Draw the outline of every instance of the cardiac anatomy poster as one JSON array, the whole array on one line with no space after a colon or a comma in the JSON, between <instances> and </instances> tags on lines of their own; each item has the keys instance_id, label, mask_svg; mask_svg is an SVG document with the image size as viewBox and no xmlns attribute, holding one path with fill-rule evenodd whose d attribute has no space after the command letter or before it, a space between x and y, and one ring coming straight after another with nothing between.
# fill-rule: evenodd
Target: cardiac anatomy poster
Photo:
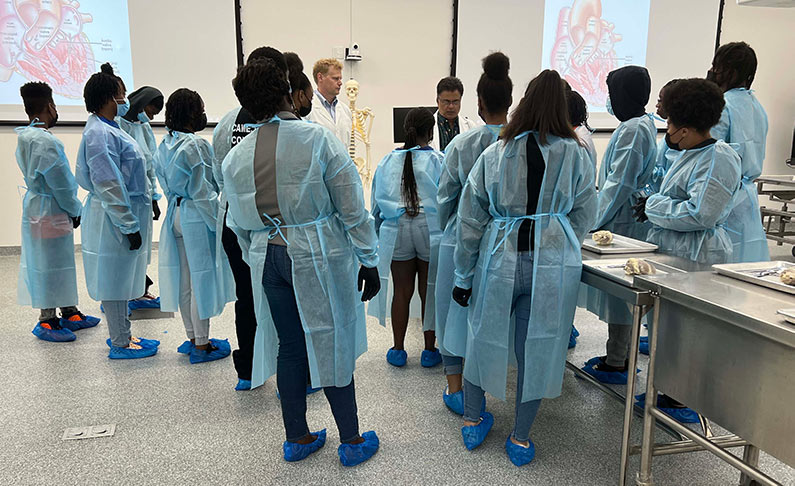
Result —
<instances>
[{"instance_id":1,"label":"cardiac anatomy poster","mask_svg":"<svg viewBox=\"0 0 795 486\"><path fill-rule=\"evenodd\" d=\"M589 106L589 111L604 111L608 93L606 79L609 72L627 65L645 66L648 35L650 0L546 0L543 39L542 68L556 69L573 89L581 94Z\"/></svg>"},{"instance_id":2,"label":"cardiac anatomy poster","mask_svg":"<svg viewBox=\"0 0 795 486\"><path fill-rule=\"evenodd\" d=\"M108 62L112 64L116 73L124 79L128 91L133 90L132 67L127 0L0 0L0 104L9 105L21 104L18 87L30 81L44 81L52 87L56 104L71 105L83 105L83 86L90 76L99 70L101 64Z\"/></svg>"}]
</instances>

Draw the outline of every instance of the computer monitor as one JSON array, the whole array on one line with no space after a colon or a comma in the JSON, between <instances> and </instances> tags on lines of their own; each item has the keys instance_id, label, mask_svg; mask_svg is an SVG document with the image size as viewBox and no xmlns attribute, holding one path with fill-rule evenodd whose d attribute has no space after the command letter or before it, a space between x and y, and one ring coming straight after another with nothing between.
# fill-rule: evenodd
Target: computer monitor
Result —
<instances>
[{"instance_id":1,"label":"computer monitor","mask_svg":"<svg viewBox=\"0 0 795 486\"><path fill-rule=\"evenodd\" d=\"M393 110L393 125L394 143L405 143L405 133L403 127L405 119L409 111L416 107L395 107ZM433 114L438 110L437 106L428 106L423 108L425 108Z\"/></svg>"}]
</instances>

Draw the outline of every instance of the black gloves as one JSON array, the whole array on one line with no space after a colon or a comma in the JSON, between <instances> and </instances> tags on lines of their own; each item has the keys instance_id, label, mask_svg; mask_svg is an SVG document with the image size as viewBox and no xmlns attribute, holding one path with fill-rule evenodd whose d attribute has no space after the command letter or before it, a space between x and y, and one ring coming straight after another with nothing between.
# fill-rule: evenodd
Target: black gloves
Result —
<instances>
[{"instance_id":1,"label":"black gloves","mask_svg":"<svg viewBox=\"0 0 795 486\"><path fill-rule=\"evenodd\" d=\"M377 267L369 268L361 265L358 277L358 289L360 292L364 288L361 299L362 303L370 300L377 295L380 290L380 280Z\"/></svg>"},{"instance_id":2,"label":"black gloves","mask_svg":"<svg viewBox=\"0 0 795 486\"><path fill-rule=\"evenodd\" d=\"M153 220L158 220L161 214L161 211L158 204L156 200L153 199L152 202L153 216Z\"/></svg>"},{"instance_id":3,"label":"black gloves","mask_svg":"<svg viewBox=\"0 0 795 486\"><path fill-rule=\"evenodd\" d=\"M134 233L125 235L130 243L130 250L133 251L138 250L142 245L142 239L140 231Z\"/></svg>"},{"instance_id":4,"label":"black gloves","mask_svg":"<svg viewBox=\"0 0 795 486\"><path fill-rule=\"evenodd\" d=\"M81 217L79 216L75 216L77 217L71 217L72 222L73 224L73 228L75 229L79 227L81 221Z\"/></svg>"},{"instance_id":5,"label":"black gloves","mask_svg":"<svg viewBox=\"0 0 795 486\"><path fill-rule=\"evenodd\" d=\"M646 217L645 208L646 202L648 198L644 197L639 199L638 198L638 202L632 206L633 212L633 216L638 222L642 223L649 220L647 216Z\"/></svg>"},{"instance_id":6,"label":"black gloves","mask_svg":"<svg viewBox=\"0 0 795 486\"><path fill-rule=\"evenodd\" d=\"M464 289L456 286L453 290L452 295L456 303L463 307L468 307L468 302L470 298L472 293L472 289Z\"/></svg>"}]
</instances>

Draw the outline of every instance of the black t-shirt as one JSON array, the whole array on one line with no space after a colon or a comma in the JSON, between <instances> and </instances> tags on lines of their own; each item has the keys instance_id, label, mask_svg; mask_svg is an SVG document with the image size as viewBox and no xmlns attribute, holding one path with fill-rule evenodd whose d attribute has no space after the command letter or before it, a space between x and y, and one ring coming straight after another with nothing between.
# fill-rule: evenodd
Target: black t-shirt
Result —
<instances>
[{"instance_id":1,"label":"black t-shirt","mask_svg":"<svg viewBox=\"0 0 795 486\"><path fill-rule=\"evenodd\" d=\"M535 137L532 133L527 135L527 209L526 214L531 215L536 214L537 206L545 170L545 162ZM534 224L533 220L524 220L520 226L518 237L518 251L529 251L533 249L534 243Z\"/></svg>"},{"instance_id":2,"label":"black t-shirt","mask_svg":"<svg viewBox=\"0 0 795 486\"><path fill-rule=\"evenodd\" d=\"M231 141L231 147L236 146L244 138L254 130L254 127L250 125L258 122L246 109L241 107L233 125Z\"/></svg>"}]
</instances>

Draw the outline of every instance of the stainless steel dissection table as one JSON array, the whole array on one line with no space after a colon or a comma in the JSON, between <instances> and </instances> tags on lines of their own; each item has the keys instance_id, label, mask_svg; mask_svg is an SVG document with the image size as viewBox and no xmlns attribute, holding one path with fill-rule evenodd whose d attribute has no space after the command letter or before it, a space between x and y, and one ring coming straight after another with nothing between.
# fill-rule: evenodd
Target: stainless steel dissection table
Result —
<instances>
[{"instance_id":1,"label":"stainless steel dissection table","mask_svg":"<svg viewBox=\"0 0 795 486\"><path fill-rule=\"evenodd\" d=\"M760 449L791 466L795 466L795 383L791 376L795 366L795 327L776 314L777 309L795 308L795 298L790 295L708 272L635 277L634 286L649 291L654 301L654 323L649 330L650 361L648 371L640 470L635 484L642 486L653 485L651 468L653 456L707 450L742 472L741 484L778 485L776 481L759 470L757 466ZM702 435L680 424L657 408L655 398L659 390L737 435L718 438ZM655 423L664 423L691 440L673 444L654 444ZM723 449L746 443L742 460Z\"/></svg>"}]
</instances>

